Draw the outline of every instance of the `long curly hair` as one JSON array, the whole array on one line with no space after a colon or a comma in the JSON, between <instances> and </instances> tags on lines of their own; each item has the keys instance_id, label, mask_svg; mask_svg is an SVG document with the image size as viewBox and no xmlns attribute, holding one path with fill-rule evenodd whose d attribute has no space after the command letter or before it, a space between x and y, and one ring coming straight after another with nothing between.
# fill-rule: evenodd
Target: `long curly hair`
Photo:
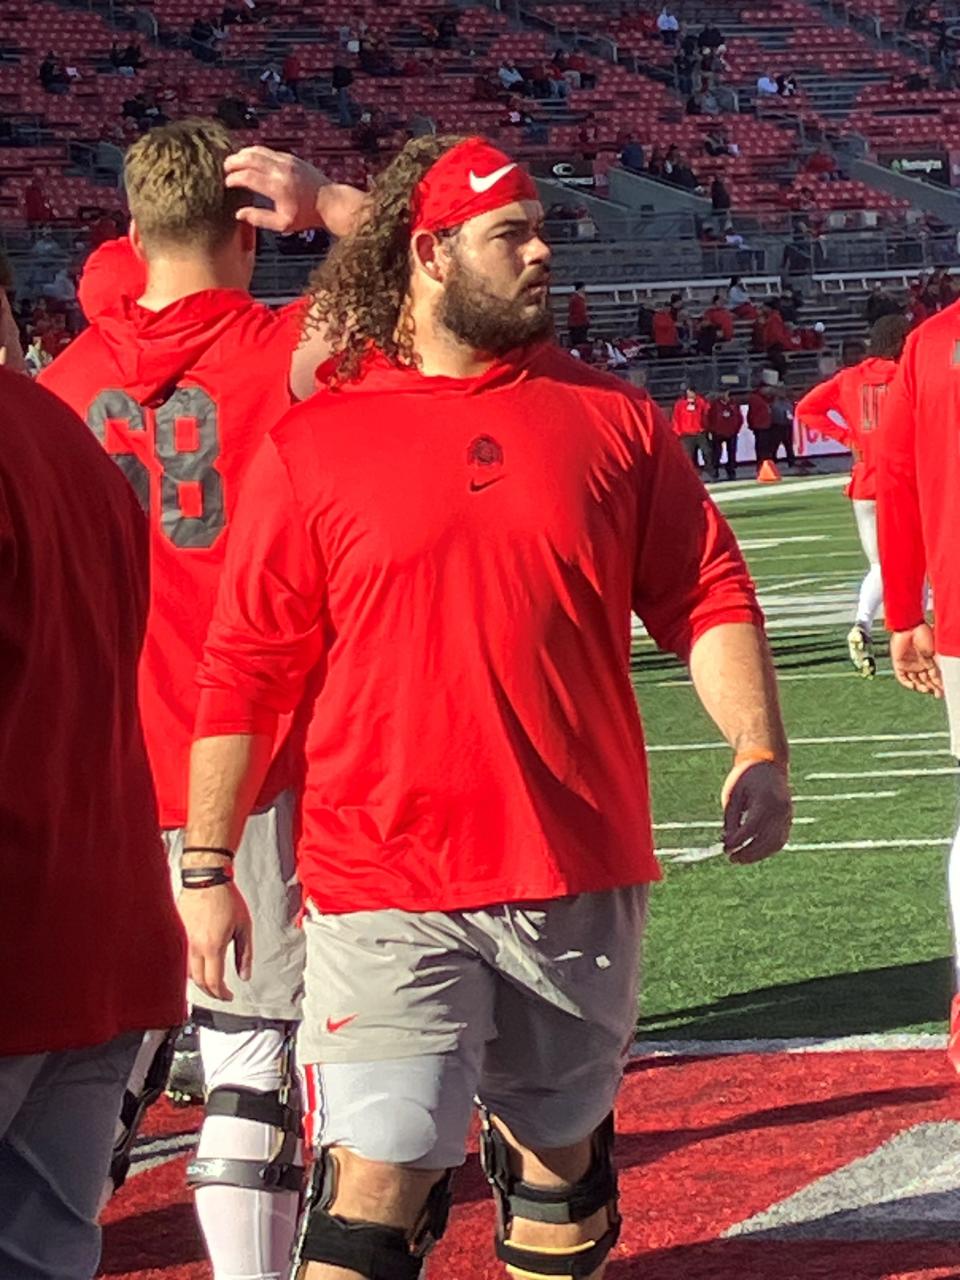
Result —
<instances>
[{"instance_id":1,"label":"long curly hair","mask_svg":"<svg viewBox=\"0 0 960 1280\"><path fill-rule=\"evenodd\" d=\"M329 385L339 385L357 377L365 356L373 345L399 365L415 366L412 325L406 306L410 281L411 198L418 183L439 158L463 139L454 135L428 136L409 141L375 181L369 215L355 233L339 241L312 275L308 288L309 304L304 324L305 335L323 329L336 359L325 376Z\"/></svg>"}]
</instances>

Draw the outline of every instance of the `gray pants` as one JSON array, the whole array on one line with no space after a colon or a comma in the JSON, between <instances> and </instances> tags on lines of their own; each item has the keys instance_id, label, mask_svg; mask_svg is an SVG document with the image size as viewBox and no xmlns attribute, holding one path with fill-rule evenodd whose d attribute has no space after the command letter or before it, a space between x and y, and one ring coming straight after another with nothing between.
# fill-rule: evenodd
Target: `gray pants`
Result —
<instances>
[{"instance_id":1,"label":"gray pants","mask_svg":"<svg viewBox=\"0 0 960 1280\"><path fill-rule=\"evenodd\" d=\"M97 1219L123 1094L142 1036L138 1031L92 1048L0 1058L0 1280L91 1280L100 1262L100 1232Z\"/></svg>"}]
</instances>

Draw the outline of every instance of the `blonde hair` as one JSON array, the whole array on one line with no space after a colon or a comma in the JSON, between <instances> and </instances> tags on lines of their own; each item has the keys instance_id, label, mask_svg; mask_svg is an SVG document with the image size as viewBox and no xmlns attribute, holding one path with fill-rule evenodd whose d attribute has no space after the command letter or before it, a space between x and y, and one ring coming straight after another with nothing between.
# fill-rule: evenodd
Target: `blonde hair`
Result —
<instances>
[{"instance_id":1,"label":"blonde hair","mask_svg":"<svg viewBox=\"0 0 960 1280\"><path fill-rule=\"evenodd\" d=\"M222 247L237 229L236 211L251 202L250 194L242 189L225 187L223 167L226 157L237 149L228 130L215 120L191 119L151 129L127 150L124 163L124 180L129 206L147 250L163 246L192 247L212 251Z\"/></svg>"}]
</instances>

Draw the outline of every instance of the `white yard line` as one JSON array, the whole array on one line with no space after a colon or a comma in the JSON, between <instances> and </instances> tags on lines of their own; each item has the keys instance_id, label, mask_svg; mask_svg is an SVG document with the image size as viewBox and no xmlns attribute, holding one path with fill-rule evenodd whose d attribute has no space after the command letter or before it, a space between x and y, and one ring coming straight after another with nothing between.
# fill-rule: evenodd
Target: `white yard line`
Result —
<instances>
[{"instance_id":1,"label":"white yard line","mask_svg":"<svg viewBox=\"0 0 960 1280\"><path fill-rule=\"evenodd\" d=\"M824 803L838 801L884 799L897 798L901 793L897 790L888 790L886 791L866 791L811 795L793 795L793 804L807 802L820 802ZM801 821L795 817L794 822Z\"/></svg>"},{"instance_id":2,"label":"white yard line","mask_svg":"<svg viewBox=\"0 0 960 1280\"><path fill-rule=\"evenodd\" d=\"M713 830L718 830L722 824L719 818L708 820L682 821L673 822L653 823L653 830L658 831L672 831L706 829ZM794 819L794 824L811 824L819 820L811 817L799 817Z\"/></svg>"},{"instance_id":3,"label":"white yard line","mask_svg":"<svg viewBox=\"0 0 960 1280\"><path fill-rule=\"evenodd\" d=\"M887 759L907 757L912 757L916 758L923 757L927 758L949 756L949 747L934 749L881 751L872 753L874 758L881 759Z\"/></svg>"},{"instance_id":4,"label":"white yard line","mask_svg":"<svg viewBox=\"0 0 960 1280\"><path fill-rule=\"evenodd\" d=\"M897 777L912 778L931 776L960 776L957 766L948 767L841 772L826 772L810 773L805 776L807 780L847 780L867 778L893 778Z\"/></svg>"},{"instance_id":5,"label":"white yard line","mask_svg":"<svg viewBox=\"0 0 960 1280\"><path fill-rule=\"evenodd\" d=\"M818 534L789 534L785 535L775 534L753 538L738 538L739 545L742 551L753 550L772 549L786 544L799 543L818 543L828 540L828 535L822 533Z\"/></svg>"},{"instance_id":6,"label":"white yard line","mask_svg":"<svg viewBox=\"0 0 960 1280\"><path fill-rule=\"evenodd\" d=\"M889 849L922 848L936 851L953 843L952 837L943 839L933 838L925 838L890 840L848 840L844 841L787 843L785 851L803 852L842 851L846 850L859 851ZM657 848L657 857L680 860L687 856L704 852L696 846Z\"/></svg>"},{"instance_id":7,"label":"white yard line","mask_svg":"<svg viewBox=\"0 0 960 1280\"><path fill-rule=\"evenodd\" d=\"M754 499L759 500L767 499L774 493L781 495L785 492L794 490L801 491L820 489L843 488L849 481L849 476L841 473L835 475L819 476L808 479L791 478L780 484L760 485L754 480L737 481L711 486L710 493L713 500L722 506Z\"/></svg>"},{"instance_id":8,"label":"white yard line","mask_svg":"<svg viewBox=\"0 0 960 1280\"><path fill-rule=\"evenodd\" d=\"M879 742L893 742L911 740L922 740L939 737L947 738L949 734L945 731L892 733L857 735L794 737L790 739L790 746L800 746ZM728 744L723 740L714 742L701 742L653 745L647 747L648 752L699 751L706 750L730 750Z\"/></svg>"},{"instance_id":9,"label":"white yard line","mask_svg":"<svg viewBox=\"0 0 960 1280\"><path fill-rule=\"evenodd\" d=\"M685 1056L703 1057L782 1053L797 1054L839 1052L945 1050L947 1041L946 1034L900 1033L879 1033L844 1037L717 1040L636 1040L631 1047L631 1056L640 1057Z\"/></svg>"},{"instance_id":10,"label":"white yard line","mask_svg":"<svg viewBox=\"0 0 960 1280\"><path fill-rule=\"evenodd\" d=\"M851 669L832 672L816 672L812 673L794 672L777 672L777 683L811 680L844 679L849 680L857 680L856 672ZM692 682L688 679L675 679L655 683L654 687L663 688L690 687ZM889 678L892 673L888 671L882 670L877 672L876 678ZM784 620L781 626L785 627L789 626L789 620Z\"/></svg>"}]
</instances>

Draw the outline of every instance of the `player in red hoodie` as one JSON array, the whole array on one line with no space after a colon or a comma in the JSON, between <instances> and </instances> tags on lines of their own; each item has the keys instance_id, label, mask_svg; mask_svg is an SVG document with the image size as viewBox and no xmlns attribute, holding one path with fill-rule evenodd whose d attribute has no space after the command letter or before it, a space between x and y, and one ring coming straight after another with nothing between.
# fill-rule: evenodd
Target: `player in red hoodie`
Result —
<instances>
[{"instance_id":1,"label":"player in red hoodie","mask_svg":"<svg viewBox=\"0 0 960 1280\"><path fill-rule=\"evenodd\" d=\"M94 312L91 325L43 375L42 381L81 414L131 483L149 519L152 600L140 674L140 702L171 868L178 891L194 897L221 874L206 851L183 849L189 751L197 705L196 670L222 571L226 539L242 479L268 429L292 403L289 379L292 352L300 336L302 305L276 314L249 296L256 235L248 193L225 184L224 165L232 150L231 138L218 123L185 122L154 130L130 148L124 167L132 218L130 245L114 244L99 251L108 260L88 267L81 292ZM231 1002L214 1000L193 986L190 1019L197 1025L209 1099L197 1157L190 1168L198 1212L217 1275L266 1280L284 1273L295 1230L301 1179L296 1098L288 1069L291 1032L299 1015L303 959L293 852L295 762L284 742L286 723L277 730L272 767L255 800L240 870L256 921L259 960ZM233 168L291 162L258 149L232 159ZM337 191L315 189L316 209L329 209ZM103 275L113 267L116 300L110 305Z\"/></svg>"},{"instance_id":2,"label":"player in red hoodie","mask_svg":"<svg viewBox=\"0 0 960 1280\"><path fill-rule=\"evenodd\" d=\"M956 303L926 321L908 337L898 370L885 399L877 467L878 522L886 624L891 633L890 653L894 671L900 683L913 690L946 698L952 754L960 760L960 572L955 523L960 485L958 350L960 343L960 303ZM954 942L957 987L960 991L960 836L958 829L949 858L948 883ZM952 1003L948 1055L955 1070L960 1074L960 993ZM925 617L925 593L927 580L932 590L935 618L931 628Z\"/></svg>"},{"instance_id":3,"label":"player in red hoodie","mask_svg":"<svg viewBox=\"0 0 960 1280\"><path fill-rule=\"evenodd\" d=\"M688 387L685 392L674 404L671 419L671 426L695 468L710 468L712 464L712 457L707 435L707 425L710 409L710 403L692 387Z\"/></svg>"},{"instance_id":4,"label":"player in red hoodie","mask_svg":"<svg viewBox=\"0 0 960 1280\"><path fill-rule=\"evenodd\" d=\"M549 340L549 252L540 237L543 213L533 181L512 159L481 139L411 141L377 180L370 221L332 253L315 279L315 319L329 324L339 357L321 372L327 387L281 420L249 472L204 660L191 781L190 840L233 848L269 758L277 720L299 704L318 667L324 674L308 725L300 871L307 897L307 993L299 1048L320 1155L300 1252L308 1277L414 1277L446 1219L448 1170L461 1163L474 1094L485 1104L484 1162L502 1210L498 1256L519 1274L599 1277L619 1229L610 1114L634 1020L638 954L648 882L656 878L642 733L629 677L631 608L662 645L689 658L697 689L735 750L726 806L726 846L738 861L779 849L790 827L784 738L755 595L733 538L648 396L569 357ZM225 995L223 959L230 942L248 945L248 911L230 882L186 903L192 975L217 996Z\"/></svg>"},{"instance_id":5,"label":"player in red hoodie","mask_svg":"<svg viewBox=\"0 0 960 1280\"><path fill-rule=\"evenodd\" d=\"M869 357L812 389L797 405L798 420L807 427L850 447L854 460L847 496L851 499L861 543L869 567L861 585L855 621L847 639L851 661L862 676L871 677L877 672L872 640L872 627L883 600L883 584L877 535L876 498L877 494L876 461L881 422L889 386L895 375L909 326L904 317L893 315L878 319L871 332Z\"/></svg>"}]
</instances>

